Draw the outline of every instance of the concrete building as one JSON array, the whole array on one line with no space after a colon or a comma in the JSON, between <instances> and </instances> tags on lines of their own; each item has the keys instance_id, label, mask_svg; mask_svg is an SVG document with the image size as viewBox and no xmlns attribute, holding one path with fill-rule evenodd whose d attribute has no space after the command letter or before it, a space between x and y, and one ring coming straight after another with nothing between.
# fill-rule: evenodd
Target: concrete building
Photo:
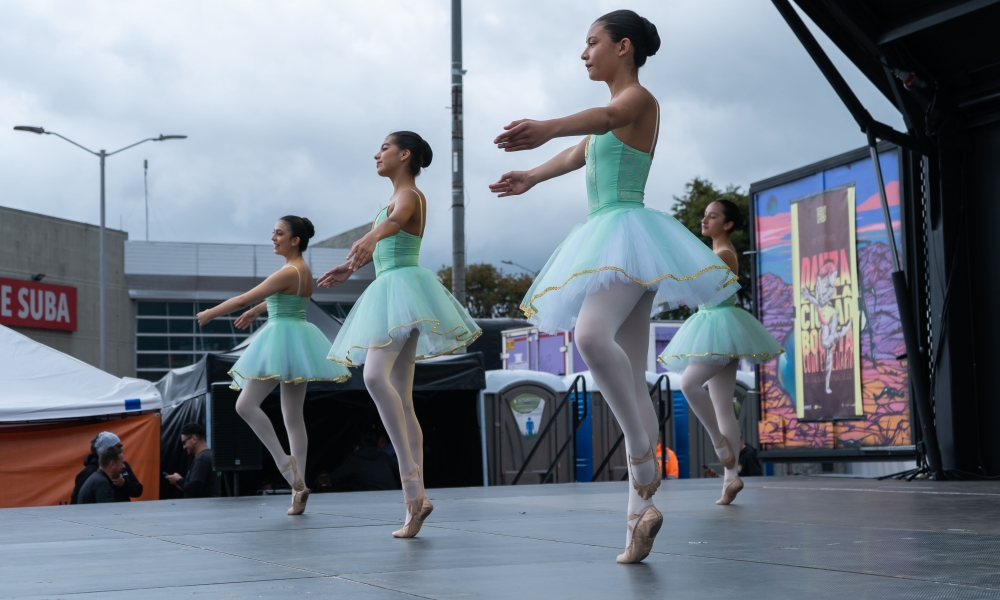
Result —
<instances>
[{"instance_id":1,"label":"concrete building","mask_svg":"<svg viewBox=\"0 0 1000 600\"><path fill-rule=\"evenodd\" d=\"M0 239L6 240L0 247L0 323L30 338L96 367L100 361L99 334L99 227L91 225L8 208L0 207ZM124 272L126 232L106 228L107 276L107 371L116 376L135 376L135 321L134 304L130 301ZM52 301L48 315L43 302L47 294ZM69 297L62 307L59 302Z\"/></svg>"}]
</instances>

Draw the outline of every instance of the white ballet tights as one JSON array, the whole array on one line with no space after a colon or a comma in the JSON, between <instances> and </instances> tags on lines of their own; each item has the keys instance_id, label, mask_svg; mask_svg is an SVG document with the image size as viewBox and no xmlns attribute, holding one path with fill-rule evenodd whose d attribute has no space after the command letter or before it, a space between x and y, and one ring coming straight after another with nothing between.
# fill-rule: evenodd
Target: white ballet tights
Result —
<instances>
[{"instance_id":1,"label":"white ballet tights","mask_svg":"<svg viewBox=\"0 0 1000 600\"><path fill-rule=\"evenodd\" d=\"M728 440L737 456L742 446L742 437L736 418L733 403L738 363L738 358L725 365L705 362L690 362L682 376L682 390L692 409L710 435L714 446L721 444L723 435ZM725 469L725 481L730 481L738 475L738 470L734 469ZM721 458L728 458L728 449L718 449ZM708 391L702 387L708 382Z\"/></svg>"},{"instance_id":2,"label":"white ballet tights","mask_svg":"<svg viewBox=\"0 0 1000 600\"><path fill-rule=\"evenodd\" d=\"M627 453L637 459L646 456L656 446L658 431L657 417L651 401L645 376L649 339L649 320L655 293L633 283L614 282L609 288L603 288L585 297L576 325L575 336L577 346L601 391L624 433ZM650 483L655 476L658 461L649 461L631 467L635 480L640 483ZM630 481L628 488L628 515L637 515L654 502L640 498ZM626 548L631 544L631 533L626 529Z\"/></svg>"},{"instance_id":3,"label":"white ballet tights","mask_svg":"<svg viewBox=\"0 0 1000 600\"><path fill-rule=\"evenodd\" d=\"M271 454L282 476L292 485L294 478L289 459L282 446L268 417L260 407L263 401L279 383L276 379L269 380L250 380L246 382L236 402L236 411L249 425ZM281 383L280 393L282 414L288 436L291 453L295 458L301 477L305 478L307 451L307 434L303 416L303 412L307 383L296 384Z\"/></svg>"},{"instance_id":4,"label":"white ballet tights","mask_svg":"<svg viewBox=\"0 0 1000 600\"><path fill-rule=\"evenodd\" d=\"M381 419L396 452L402 481L404 500L414 500L423 494L423 438L422 431L414 412L412 394L415 356L419 332L414 329L406 339L395 340L387 347L369 350L364 367L364 382L378 409ZM419 468L420 477L409 481L405 480ZM407 511L406 522L411 519Z\"/></svg>"}]
</instances>

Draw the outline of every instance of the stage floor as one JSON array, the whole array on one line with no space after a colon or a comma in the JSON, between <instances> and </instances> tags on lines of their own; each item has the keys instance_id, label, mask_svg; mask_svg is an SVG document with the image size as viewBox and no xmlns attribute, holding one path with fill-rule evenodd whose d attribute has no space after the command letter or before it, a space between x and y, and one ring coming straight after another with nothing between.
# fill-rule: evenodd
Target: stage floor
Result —
<instances>
[{"instance_id":1,"label":"stage floor","mask_svg":"<svg viewBox=\"0 0 1000 600\"><path fill-rule=\"evenodd\" d=\"M607 483L429 490L436 509L418 538L398 541L389 534L400 525L403 508L399 491L312 495L306 516L287 517L288 496L133 503L129 505L65 506L0 510L0 597L7 598L458 598L744 598L846 599L861 598L1000 598L1000 483L879 482L838 477L749 478L737 506L717 507L721 480L666 481L654 499L666 519L651 556L641 565L619 565L614 562L624 543L626 483Z\"/></svg>"}]
</instances>

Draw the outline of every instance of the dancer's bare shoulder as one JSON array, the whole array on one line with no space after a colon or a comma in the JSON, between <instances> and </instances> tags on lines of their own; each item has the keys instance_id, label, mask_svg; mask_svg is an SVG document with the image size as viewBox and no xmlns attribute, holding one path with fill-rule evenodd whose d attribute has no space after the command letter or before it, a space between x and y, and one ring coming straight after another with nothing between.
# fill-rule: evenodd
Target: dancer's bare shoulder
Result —
<instances>
[{"instance_id":1,"label":"dancer's bare shoulder","mask_svg":"<svg viewBox=\"0 0 1000 600\"><path fill-rule=\"evenodd\" d=\"M725 247L714 250L715 254L728 266L733 273L738 275L738 257L734 249Z\"/></svg>"}]
</instances>

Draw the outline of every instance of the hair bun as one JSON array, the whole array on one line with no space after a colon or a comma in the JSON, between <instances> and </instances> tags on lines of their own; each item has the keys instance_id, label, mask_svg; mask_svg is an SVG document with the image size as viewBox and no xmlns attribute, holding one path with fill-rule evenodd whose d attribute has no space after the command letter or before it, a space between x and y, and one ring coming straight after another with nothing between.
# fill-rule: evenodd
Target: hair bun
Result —
<instances>
[{"instance_id":1,"label":"hair bun","mask_svg":"<svg viewBox=\"0 0 1000 600\"><path fill-rule=\"evenodd\" d=\"M429 167L432 161L433 155L432 149L426 140L421 139L421 167L424 168Z\"/></svg>"},{"instance_id":2,"label":"hair bun","mask_svg":"<svg viewBox=\"0 0 1000 600\"><path fill-rule=\"evenodd\" d=\"M654 56L660 47L661 41L656 26L643 16L642 20L644 25L646 36L646 56Z\"/></svg>"},{"instance_id":3,"label":"hair bun","mask_svg":"<svg viewBox=\"0 0 1000 600\"><path fill-rule=\"evenodd\" d=\"M315 236L315 229L313 223L309 219L305 217L301 217L302 223L303 221L304 231L303 231L305 239L310 239Z\"/></svg>"}]
</instances>

